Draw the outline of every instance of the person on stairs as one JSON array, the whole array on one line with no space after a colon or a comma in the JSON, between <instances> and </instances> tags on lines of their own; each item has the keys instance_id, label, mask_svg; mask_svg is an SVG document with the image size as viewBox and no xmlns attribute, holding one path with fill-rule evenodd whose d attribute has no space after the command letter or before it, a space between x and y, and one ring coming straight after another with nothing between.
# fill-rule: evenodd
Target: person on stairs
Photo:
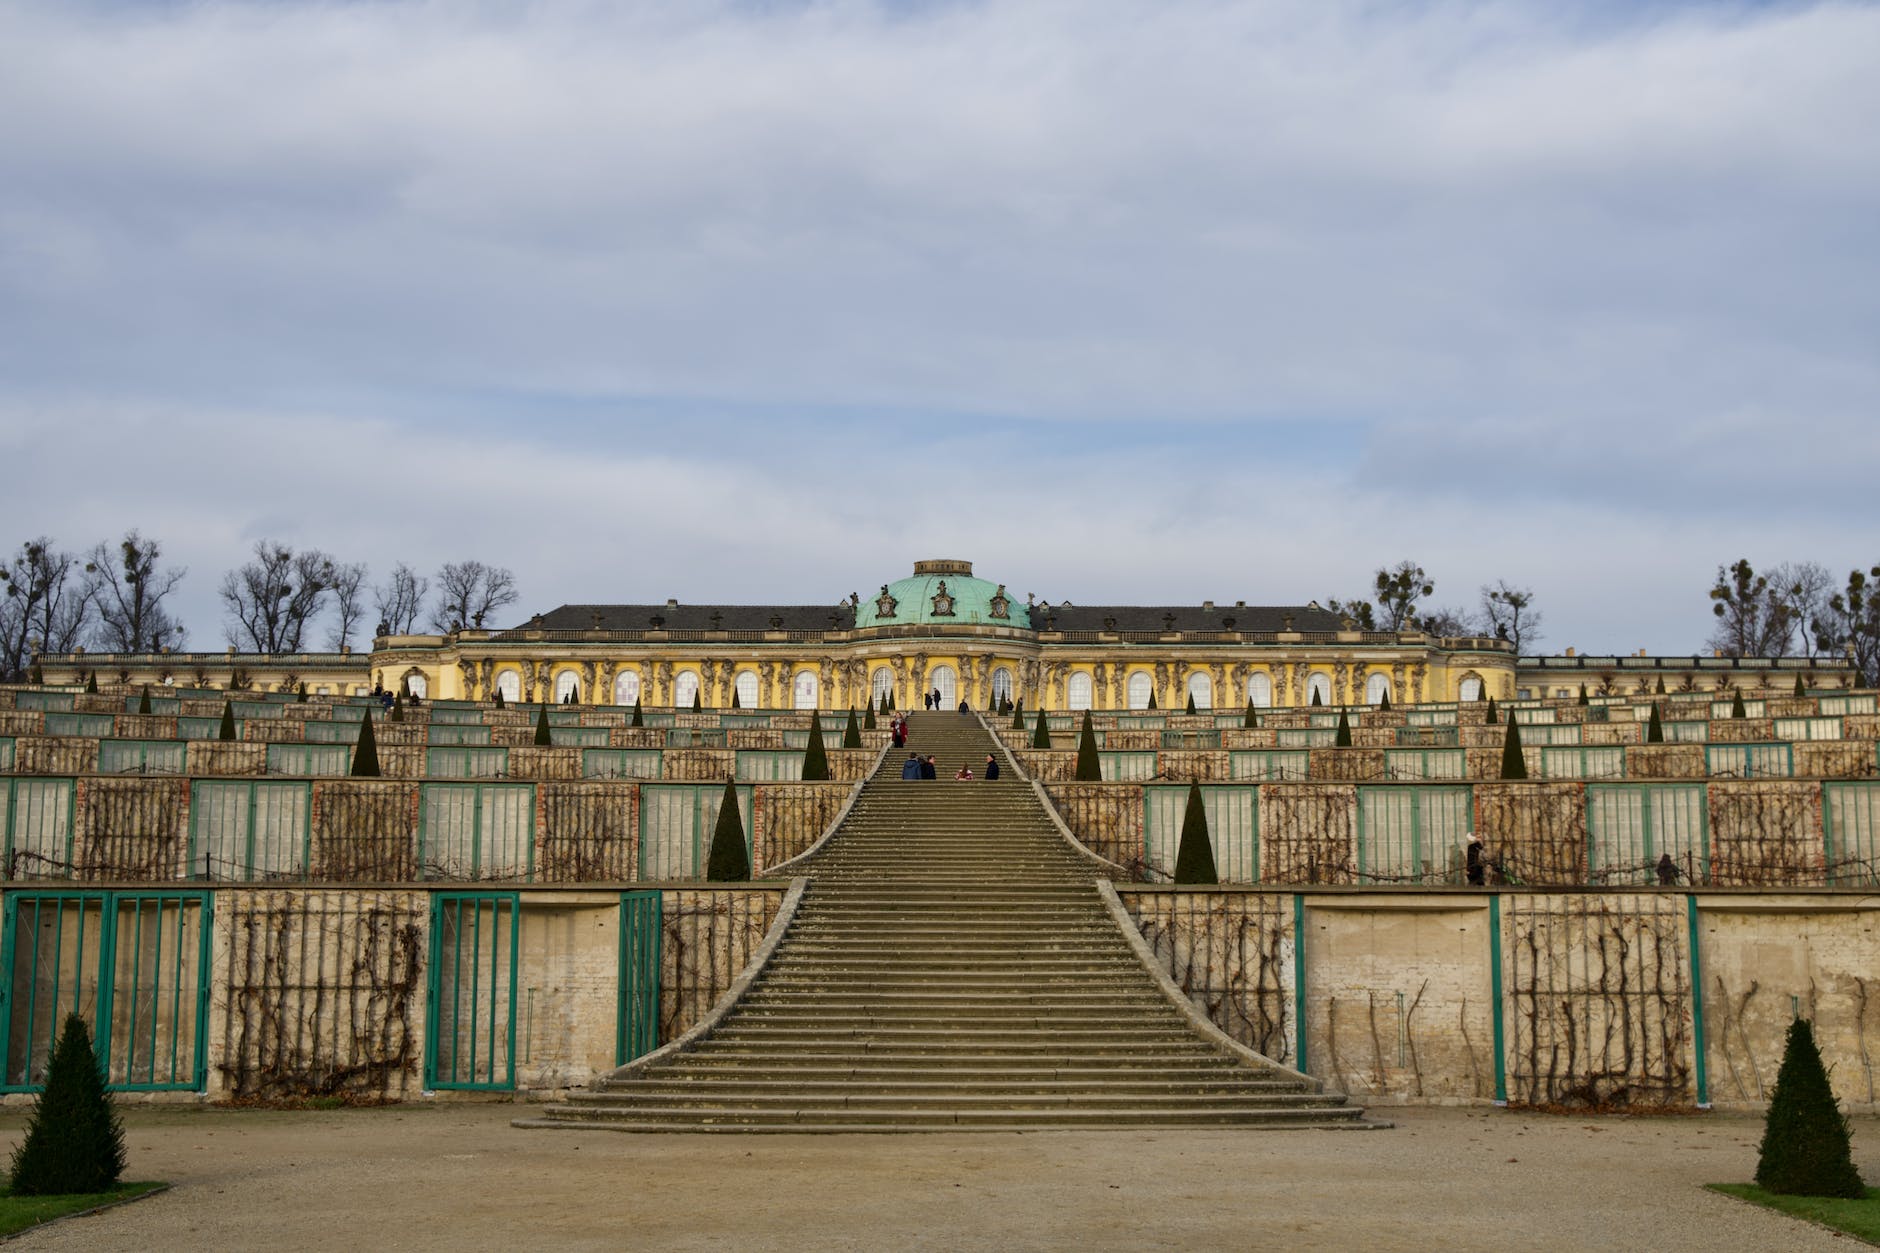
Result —
<instances>
[{"instance_id":1,"label":"person on stairs","mask_svg":"<svg viewBox=\"0 0 1880 1253\"><path fill-rule=\"evenodd\" d=\"M982 776L985 781L996 781L1000 776L1000 769L994 754L988 753L985 766Z\"/></svg>"},{"instance_id":2,"label":"person on stairs","mask_svg":"<svg viewBox=\"0 0 1880 1253\"><path fill-rule=\"evenodd\" d=\"M962 763L962 765L954 777L956 781L959 780L969 781L975 778L968 763Z\"/></svg>"},{"instance_id":3,"label":"person on stairs","mask_svg":"<svg viewBox=\"0 0 1880 1253\"><path fill-rule=\"evenodd\" d=\"M921 763L921 779L937 780L937 765L935 756L930 754Z\"/></svg>"},{"instance_id":4,"label":"person on stairs","mask_svg":"<svg viewBox=\"0 0 1880 1253\"><path fill-rule=\"evenodd\" d=\"M910 754L901 771L901 779L906 780L918 780L923 777L922 764L917 754Z\"/></svg>"}]
</instances>

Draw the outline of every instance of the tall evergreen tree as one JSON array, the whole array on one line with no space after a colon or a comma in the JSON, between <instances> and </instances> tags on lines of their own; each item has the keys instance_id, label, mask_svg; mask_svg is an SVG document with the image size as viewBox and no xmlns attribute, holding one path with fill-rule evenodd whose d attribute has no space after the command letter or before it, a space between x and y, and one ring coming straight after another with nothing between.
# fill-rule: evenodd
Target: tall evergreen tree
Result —
<instances>
[{"instance_id":1,"label":"tall evergreen tree","mask_svg":"<svg viewBox=\"0 0 1880 1253\"><path fill-rule=\"evenodd\" d=\"M1506 780L1520 780L1529 778L1520 737L1518 720L1512 715L1508 716L1499 778Z\"/></svg>"},{"instance_id":2,"label":"tall evergreen tree","mask_svg":"<svg viewBox=\"0 0 1880 1253\"><path fill-rule=\"evenodd\" d=\"M97 684L95 671L91 671L87 675L84 691L87 694L98 694L99 689Z\"/></svg>"},{"instance_id":3,"label":"tall evergreen tree","mask_svg":"<svg viewBox=\"0 0 1880 1253\"><path fill-rule=\"evenodd\" d=\"M740 698L734 682L732 687L729 708L738 710L741 706Z\"/></svg>"},{"instance_id":4,"label":"tall evergreen tree","mask_svg":"<svg viewBox=\"0 0 1880 1253\"><path fill-rule=\"evenodd\" d=\"M222 741L235 741L238 737L235 719L232 708L232 702L225 700L224 708L222 712L217 738Z\"/></svg>"},{"instance_id":5,"label":"tall evergreen tree","mask_svg":"<svg viewBox=\"0 0 1880 1253\"><path fill-rule=\"evenodd\" d=\"M1808 1020L1796 1017L1789 1028L1782 1060L1766 1120L1755 1178L1756 1185L1777 1194L1855 1198L1865 1195L1864 1183L1852 1161L1849 1125L1837 1105Z\"/></svg>"},{"instance_id":6,"label":"tall evergreen tree","mask_svg":"<svg viewBox=\"0 0 1880 1253\"><path fill-rule=\"evenodd\" d=\"M1585 684L1581 683L1579 686L1577 704L1581 706L1590 706L1589 694Z\"/></svg>"},{"instance_id":7,"label":"tall evergreen tree","mask_svg":"<svg viewBox=\"0 0 1880 1253\"><path fill-rule=\"evenodd\" d=\"M1747 719L1747 711L1745 702L1740 688L1734 690L1731 711L1731 719Z\"/></svg>"},{"instance_id":8,"label":"tall evergreen tree","mask_svg":"<svg viewBox=\"0 0 1880 1253\"><path fill-rule=\"evenodd\" d=\"M352 777L381 777L381 772L370 710L366 710L361 720L360 728L353 755L350 773Z\"/></svg>"},{"instance_id":9,"label":"tall evergreen tree","mask_svg":"<svg viewBox=\"0 0 1880 1253\"><path fill-rule=\"evenodd\" d=\"M1187 696L1185 709L1185 713L1192 716L1198 712L1193 692L1191 690Z\"/></svg>"},{"instance_id":10,"label":"tall evergreen tree","mask_svg":"<svg viewBox=\"0 0 1880 1253\"><path fill-rule=\"evenodd\" d=\"M152 715L152 707L149 690L147 686L142 689L136 713L143 716Z\"/></svg>"},{"instance_id":11,"label":"tall evergreen tree","mask_svg":"<svg viewBox=\"0 0 1880 1253\"><path fill-rule=\"evenodd\" d=\"M752 869L734 782L728 778L709 848L706 879L716 882L737 882L750 880Z\"/></svg>"},{"instance_id":12,"label":"tall evergreen tree","mask_svg":"<svg viewBox=\"0 0 1880 1253\"><path fill-rule=\"evenodd\" d=\"M301 703L303 704L308 702L308 691L306 683L303 680L297 687L296 703Z\"/></svg>"},{"instance_id":13,"label":"tall evergreen tree","mask_svg":"<svg viewBox=\"0 0 1880 1253\"><path fill-rule=\"evenodd\" d=\"M1022 699L1012 708L1012 730L1024 730L1024 721Z\"/></svg>"},{"instance_id":14,"label":"tall evergreen tree","mask_svg":"<svg viewBox=\"0 0 1880 1253\"><path fill-rule=\"evenodd\" d=\"M1352 731L1345 710L1341 707L1339 711L1334 740L1334 747L1353 747Z\"/></svg>"},{"instance_id":15,"label":"tall evergreen tree","mask_svg":"<svg viewBox=\"0 0 1880 1253\"><path fill-rule=\"evenodd\" d=\"M695 688L693 701L691 707L694 712L702 712L703 707L700 689Z\"/></svg>"},{"instance_id":16,"label":"tall evergreen tree","mask_svg":"<svg viewBox=\"0 0 1880 1253\"><path fill-rule=\"evenodd\" d=\"M867 705L863 725L863 729L872 731L878 729L874 703L872 699Z\"/></svg>"},{"instance_id":17,"label":"tall evergreen tree","mask_svg":"<svg viewBox=\"0 0 1880 1253\"><path fill-rule=\"evenodd\" d=\"M1032 744L1033 749L1050 749L1052 745L1049 729L1047 724L1045 711L1041 708L1037 711Z\"/></svg>"},{"instance_id":18,"label":"tall evergreen tree","mask_svg":"<svg viewBox=\"0 0 1880 1253\"><path fill-rule=\"evenodd\" d=\"M1158 707L1156 694L1152 686L1149 696L1146 709L1150 711L1156 711Z\"/></svg>"},{"instance_id":19,"label":"tall evergreen tree","mask_svg":"<svg viewBox=\"0 0 1880 1253\"><path fill-rule=\"evenodd\" d=\"M1662 696L1667 694L1663 676L1659 675L1656 680L1655 693L1657 695Z\"/></svg>"},{"instance_id":20,"label":"tall evergreen tree","mask_svg":"<svg viewBox=\"0 0 1880 1253\"><path fill-rule=\"evenodd\" d=\"M1645 735L1645 743L1665 743L1663 724L1658 704L1654 701L1651 708Z\"/></svg>"},{"instance_id":21,"label":"tall evergreen tree","mask_svg":"<svg viewBox=\"0 0 1880 1253\"><path fill-rule=\"evenodd\" d=\"M632 708L632 713L630 721L630 726L637 728L644 726L641 698L636 693L636 698Z\"/></svg>"},{"instance_id":22,"label":"tall evergreen tree","mask_svg":"<svg viewBox=\"0 0 1880 1253\"><path fill-rule=\"evenodd\" d=\"M1382 691L1379 707L1380 711L1388 711L1392 708L1390 692L1388 683Z\"/></svg>"},{"instance_id":23,"label":"tall evergreen tree","mask_svg":"<svg viewBox=\"0 0 1880 1253\"><path fill-rule=\"evenodd\" d=\"M1205 808L1198 782L1193 781L1188 795L1179 839L1174 878L1176 884L1214 884L1219 882L1210 840Z\"/></svg>"},{"instance_id":24,"label":"tall evergreen tree","mask_svg":"<svg viewBox=\"0 0 1880 1253\"><path fill-rule=\"evenodd\" d=\"M1498 713L1496 701L1491 695L1487 700L1486 725L1497 725L1498 719Z\"/></svg>"},{"instance_id":25,"label":"tall evergreen tree","mask_svg":"<svg viewBox=\"0 0 1880 1253\"><path fill-rule=\"evenodd\" d=\"M1090 710L1084 710L1074 777L1076 781L1102 781L1101 768L1098 747Z\"/></svg>"},{"instance_id":26,"label":"tall evergreen tree","mask_svg":"<svg viewBox=\"0 0 1880 1253\"><path fill-rule=\"evenodd\" d=\"M1257 727L1257 717L1255 707L1251 698L1249 696L1243 718L1243 728L1251 729Z\"/></svg>"},{"instance_id":27,"label":"tall evergreen tree","mask_svg":"<svg viewBox=\"0 0 1880 1253\"><path fill-rule=\"evenodd\" d=\"M538 716L534 730L533 741L534 746L548 747L553 745L552 733L545 706L538 709Z\"/></svg>"},{"instance_id":28,"label":"tall evergreen tree","mask_svg":"<svg viewBox=\"0 0 1880 1253\"><path fill-rule=\"evenodd\" d=\"M1806 697L1806 690L1802 676L1799 672L1795 678L1793 694L1796 697Z\"/></svg>"},{"instance_id":29,"label":"tall evergreen tree","mask_svg":"<svg viewBox=\"0 0 1880 1253\"><path fill-rule=\"evenodd\" d=\"M402 690L395 696L388 720L391 722L402 723L404 719L404 699Z\"/></svg>"},{"instance_id":30,"label":"tall evergreen tree","mask_svg":"<svg viewBox=\"0 0 1880 1253\"><path fill-rule=\"evenodd\" d=\"M859 748L863 746L860 727L854 709L850 708L848 712L842 743L843 748Z\"/></svg>"},{"instance_id":31,"label":"tall evergreen tree","mask_svg":"<svg viewBox=\"0 0 1880 1253\"><path fill-rule=\"evenodd\" d=\"M117 1185L127 1164L123 1130L108 1093L85 1021L74 1013L65 1020L48 1065L44 1087L34 1100L26 1134L11 1160L11 1192L19 1196L106 1193Z\"/></svg>"},{"instance_id":32,"label":"tall evergreen tree","mask_svg":"<svg viewBox=\"0 0 1880 1253\"><path fill-rule=\"evenodd\" d=\"M806 781L827 781L830 777L830 769L821 729L819 711L813 710L802 770L802 779Z\"/></svg>"},{"instance_id":33,"label":"tall evergreen tree","mask_svg":"<svg viewBox=\"0 0 1880 1253\"><path fill-rule=\"evenodd\" d=\"M502 689L499 687L494 690L494 708L498 710L502 710L506 708L505 698Z\"/></svg>"},{"instance_id":34,"label":"tall evergreen tree","mask_svg":"<svg viewBox=\"0 0 1880 1253\"><path fill-rule=\"evenodd\" d=\"M1311 688L1310 705L1314 707L1319 707L1323 705L1319 689L1315 687Z\"/></svg>"}]
</instances>

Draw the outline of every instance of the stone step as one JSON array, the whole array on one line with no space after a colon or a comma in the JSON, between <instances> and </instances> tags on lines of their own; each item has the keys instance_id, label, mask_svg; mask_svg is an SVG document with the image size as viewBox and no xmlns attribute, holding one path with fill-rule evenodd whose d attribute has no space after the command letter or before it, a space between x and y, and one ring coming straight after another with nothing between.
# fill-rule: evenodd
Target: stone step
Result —
<instances>
[{"instance_id":1,"label":"stone step","mask_svg":"<svg viewBox=\"0 0 1880 1253\"><path fill-rule=\"evenodd\" d=\"M1135 1092L1114 1088L1078 1088L1053 1091L991 1090L941 1086L908 1092L876 1091L865 1088L835 1089L818 1092L765 1090L722 1091L714 1084L656 1085L588 1094L588 1101L562 1103L560 1108L579 1116L650 1107L685 1105L697 1109L797 1110L812 1105L850 1110L887 1109L928 1112L957 1111L1071 1109L1098 1103L1113 1109L1151 1109L1170 1112L1199 1108L1245 1108L1264 1112L1343 1109L1344 1098L1296 1092Z\"/></svg>"},{"instance_id":2,"label":"stone step","mask_svg":"<svg viewBox=\"0 0 1880 1253\"><path fill-rule=\"evenodd\" d=\"M826 1104L808 1104L778 1109L731 1105L707 1111L687 1105L641 1106L630 1111L563 1106L548 1106L546 1119L518 1120L517 1126L574 1129L585 1125L621 1131L748 1129L766 1125L776 1130L799 1130L809 1124L849 1130L1026 1130L1166 1126L1351 1127L1364 1130L1382 1125L1363 1123L1360 1111L1345 1107L1278 1107L1207 1105L1188 1108L1129 1107L1096 1102L1039 1109L928 1109L896 1107L852 1109Z\"/></svg>"}]
</instances>

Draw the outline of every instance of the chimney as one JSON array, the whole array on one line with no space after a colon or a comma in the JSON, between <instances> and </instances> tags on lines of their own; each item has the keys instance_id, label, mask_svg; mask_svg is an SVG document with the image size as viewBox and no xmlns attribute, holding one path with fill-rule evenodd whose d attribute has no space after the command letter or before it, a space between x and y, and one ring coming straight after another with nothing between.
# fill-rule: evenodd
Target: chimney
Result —
<instances>
[{"instance_id":1,"label":"chimney","mask_svg":"<svg viewBox=\"0 0 1880 1253\"><path fill-rule=\"evenodd\" d=\"M1564 651L1564 656L1568 657L1572 657L1576 656L1576 651L1574 647L1569 646Z\"/></svg>"}]
</instances>

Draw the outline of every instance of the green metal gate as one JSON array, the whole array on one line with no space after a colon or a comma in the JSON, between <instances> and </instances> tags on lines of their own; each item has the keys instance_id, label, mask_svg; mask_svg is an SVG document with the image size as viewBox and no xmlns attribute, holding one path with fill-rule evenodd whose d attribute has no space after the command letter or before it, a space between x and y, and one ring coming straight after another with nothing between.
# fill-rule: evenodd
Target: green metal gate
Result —
<instances>
[{"instance_id":1,"label":"green metal gate","mask_svg":"<svg viewBox=\"0 0 1880 1253\"><path fill-rule=\"evenodd\" d=\"M431 1090L509 1090L515 1087L515 1038L519 928L519 896L514 893L441 892L433 896L426 1040L425 1085Z\"/></svg>"},{"instance_id":2,"label":"green metal gate","mask_svg":"<svg viewBox=\"0 0 1880 1253\"><path fill-rule=\"evenodd\" d=\"M159 891L105 892L58 891L8 894L0 938L0 1012L7 1026L0 1043L0 1091L29 1091L39 1088L65 1016L76 1013L89 1022L111 1087L124 1091L200 1090L205 1083L212 903L208 893Z\"/></svg>"},{"instance_id":3,"label":"green metal gate","mask_svg":"<svg viewBox=\"0 0 1880 1253\"><path fill-rule=\"evenodd\" d=\"M661 891L635 891L621 893L619 980L616 1064L623 1064L658 1048L661 977L663 908Z\"/></svg>"}]
</instances>

